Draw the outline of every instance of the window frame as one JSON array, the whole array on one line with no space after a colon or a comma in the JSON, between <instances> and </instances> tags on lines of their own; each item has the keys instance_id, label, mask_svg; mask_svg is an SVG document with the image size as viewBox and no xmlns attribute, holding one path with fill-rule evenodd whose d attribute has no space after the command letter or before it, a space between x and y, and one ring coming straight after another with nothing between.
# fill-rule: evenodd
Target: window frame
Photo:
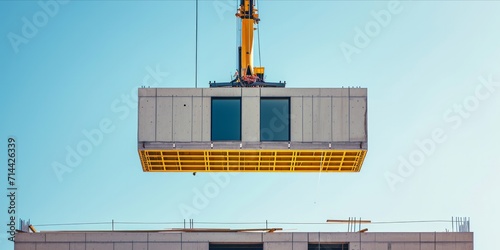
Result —
<instances>
[{"instance_id":1,"label":"window frame","mask_svg":"<svg viewBox=\"0 0 500 250\"><path fill-rule=\"evenodd\" d=\"M226 250L239 249L243 250L247 249L254 250L263 250L264 248L264 243L215 243L209 242L209 250Z\"/></svg>"},{"instance_id":2,"label":"window frame","mask_svg":"<svg viewBox=\"0 0 500 250\"><path fill-rule=\"evenodd\" d=\"M308 245L308 250L326 250L330 249L339 250L349 250L350 244L349 242L345 242L327 243L321 243L317 242L313 243L309 242Z\"/></svg>"},{"instance_id":3,"label":"window frame","mask_svg":"<svg viewBox=\"0 0 500 250\"><path fill-rule=\"evenodd\" d=\"M242 141L242 98L238 96L234 97L222 97L216 96L218 97L211 97L211 104L210 113L211 111L210 118L210 140L213 141ZM214 121L213 117L214 111L214 107L213 103L215 99L215 101L220 100L238 100L239 102L239 139L235 140L229 140L213 139L214 135L213 131L214 127L213 125Z\"/></svg>"},{"instance_id":4,"label":"window frame","mask_svg":"<svg viewBox=\"0 0 500 250\"><path fill-rule=\"evenodd\" d=\"M259 140L262 142L287 142L291 141L291 98L289 97L261 97L259 101ZM287 133L287 139L283 140L269 139L263 140L262 135L262 129L263 131L262 122L263 122L262 115L262 101L264 100L286 100L287 102L288 113L287 116L288 120L286 125L288 130ZM267 128L269 127L264 127Z\"/></svg>"}]
</instances>

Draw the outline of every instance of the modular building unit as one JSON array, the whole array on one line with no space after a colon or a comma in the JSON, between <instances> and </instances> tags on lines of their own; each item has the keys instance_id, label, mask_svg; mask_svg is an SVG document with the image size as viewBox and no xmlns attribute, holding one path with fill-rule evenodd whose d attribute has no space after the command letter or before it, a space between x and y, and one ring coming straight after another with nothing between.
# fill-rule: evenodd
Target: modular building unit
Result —
<instances>
[{"instance_id":1,"label":"modular building unit","mask_svg":"<svg viewBox=\"0 0 500 250\"><path fill-rule=\"evenodd\" d=\"M243 171L256 172L262 171L301 172L359 172L367 151L367 88L361 88L140 88L138 100L138 150L144 172L163 172Z\"/></svg>"}]
</instances>

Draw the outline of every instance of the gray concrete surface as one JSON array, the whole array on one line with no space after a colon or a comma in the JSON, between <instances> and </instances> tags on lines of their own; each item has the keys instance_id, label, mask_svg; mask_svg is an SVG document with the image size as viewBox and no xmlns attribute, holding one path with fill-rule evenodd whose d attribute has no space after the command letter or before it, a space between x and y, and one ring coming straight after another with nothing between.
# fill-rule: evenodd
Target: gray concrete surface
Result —
<instances>
[{"instance_id":1,"label":"gray concrete surface","mask_svg":"<svg viewBox=\"0 0 500 250\"><path fill-rule=\"evenodd\" d=\"M209 145L214 148L220 147L239 148L240 142L228 143L215 142L216 146L212 146L210 137L211 97L241 97L242 109L242 146L249 148L261 148L267 146L260 143L260 97L290 97L290 142L277 143L271 147L284 148L291 144L291 148L316 148L367 149L367 88L197 88L141 88L138 92L138 145L140 149L150 148L172 148L173 144L177 147L194 147L205 148Z\"/></svg>"},{"instance_id":2,"label":"gray concrete surface","mask_svg":"<svg viewBox=\"0 0 500 250\"><path fill-rule=\"evenodd\" d=\"M83 231L79 232L53 232L31 233L19 233L15 239L15 250L161 250L210 250L210 243L262 243L264 250L308 250L308 244L349 243L349 250L473 250L473 233L441 232L437 233L431 232L402 232L352 233L328 232L293 233L281 232L270 233L238 232L224 232L220 233L204 232L178 232L164 231L152 232L110 231L100 232Z\"/></svg>"}]
</instances>

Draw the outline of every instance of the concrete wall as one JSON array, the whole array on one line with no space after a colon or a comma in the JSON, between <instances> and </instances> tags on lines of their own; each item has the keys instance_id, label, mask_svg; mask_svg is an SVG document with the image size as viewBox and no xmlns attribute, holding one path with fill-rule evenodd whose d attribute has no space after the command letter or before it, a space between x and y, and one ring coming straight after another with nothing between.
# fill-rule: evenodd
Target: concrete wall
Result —
<instances>
[{"instance_id":1,"label":"concrete wall","mask_svg":"<svg viewBox=\"0 0 500 250\"><path fill-rule=\"evenodd\" d=\"M307 250L308 243L349 243L349 250L473 250L473 233L365 233L243 233L235 233L231 232L223 233L163 232L46 232L44 233L19 233L15 240L15 250L158 250L162 249L175 250L209 250L209 243L262 243L265 250Z\"/></svg>"},{"instance_id":2,"label":"concrete wall","mask_svg":"<svg viewBox=\"0 0 500 250\"><path fill-rule=\"evenodd\" d=\"M184 143L211 143L210 133L211 129L211 97L241 97L242 112L242 142L251 144L260 142L260 97L290 97L290 141L296 145L303 143L322 143L343 145L366 149L367 137L367 88L361 88L200 88L196 89L190 88L140 88L139 93L138 145L148 144L157 146L163 144L176 143L180 146ZM254 148L262 146L254 144Z\"/></svg>"}]
</instances>

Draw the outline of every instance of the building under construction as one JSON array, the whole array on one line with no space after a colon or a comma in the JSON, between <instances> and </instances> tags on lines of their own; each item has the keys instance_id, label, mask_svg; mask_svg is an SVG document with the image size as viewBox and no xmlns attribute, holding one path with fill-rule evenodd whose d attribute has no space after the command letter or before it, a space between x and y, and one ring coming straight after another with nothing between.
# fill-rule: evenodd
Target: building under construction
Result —
<instances>
[{"instance_id":1,"label":"building under construction","mask_svg":"<svg viewBox=\"0 0 500 250\"><path fill-rule=\"evenodd\" d=\"M193 230L189 231L79 231L28 233L19 233L16 237L15 250L235 250L369 250L473 250L473 233L469 232L406 232L402 233L334 232L296 232L292 233L282 232L241 232L234 230Z\"/></svg>"}]
</instances>

